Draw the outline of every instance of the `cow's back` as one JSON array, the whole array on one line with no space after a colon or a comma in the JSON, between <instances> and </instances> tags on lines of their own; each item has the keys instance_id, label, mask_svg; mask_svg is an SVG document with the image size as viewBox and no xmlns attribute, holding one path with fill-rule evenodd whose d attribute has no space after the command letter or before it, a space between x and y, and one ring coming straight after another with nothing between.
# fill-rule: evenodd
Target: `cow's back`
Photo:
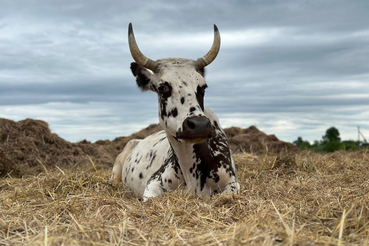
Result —
<instances>
[{"instance_id":1,"label":"cow's back","mask_svg":"<svg viewBox=\"0 0 369 246\"><path fill-rule=\"evenodd\" d=\"M141 141L133 148L131 152L127 157L123 165L122 176L123 183L124 183L131 189L140 195L143 195L146 186L148 181L153 175L156 172L160 169L163 164L166 157L167 157L170 146L165 131L161 131L151 135Z\"/></svg>"}]
</instances>

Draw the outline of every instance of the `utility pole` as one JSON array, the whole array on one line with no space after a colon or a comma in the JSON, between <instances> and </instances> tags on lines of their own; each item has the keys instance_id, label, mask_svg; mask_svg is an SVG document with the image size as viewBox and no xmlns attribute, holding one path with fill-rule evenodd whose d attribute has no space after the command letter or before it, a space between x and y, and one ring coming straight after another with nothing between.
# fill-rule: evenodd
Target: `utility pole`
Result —
<instances>
[{"instance_id":1,"label":"utility pole","mask_svg":"<svg viewBox=\"0 0 369 246\"><path fill-rule=\"evenodd\" d=\"M360 126L358 126L358 142L360 142Z\"/></svg>"},{"instance_id":2,"label":"utility pole","mask_svg":"<svg viewBox=\"0 0 369 246\"><path fill-rule=\"evenodd\" d=\"M358 126L358 144L361 146L369 146L369 144L366 139L362 132L360 130L360 126ZM363 143L360 142L360 135L361 135L363 139Z\"/></svg>"}]
</instances>

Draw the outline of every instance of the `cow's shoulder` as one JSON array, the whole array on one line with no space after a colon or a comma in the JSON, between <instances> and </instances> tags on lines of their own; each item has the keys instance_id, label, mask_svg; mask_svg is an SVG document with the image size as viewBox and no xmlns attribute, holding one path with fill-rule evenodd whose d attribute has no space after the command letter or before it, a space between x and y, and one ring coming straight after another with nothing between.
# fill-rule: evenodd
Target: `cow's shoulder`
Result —
<instances>
[{"instance_id":1,"label":"cow's shoulder","mask_svg":"<svg viewBox=\"0 0 369 246\"><path fill-rule=\"evenodd\" d=\"M158 169L160 169L167 157L170 146L166 135L164 131L160 131L162 132L155 133L147 137L141 141L133 148L131 152L127 157L123 166L123 170L122 177L124 183L139 194L143 194L144 189L148 181Z\"/></svg>"}]
</instances>

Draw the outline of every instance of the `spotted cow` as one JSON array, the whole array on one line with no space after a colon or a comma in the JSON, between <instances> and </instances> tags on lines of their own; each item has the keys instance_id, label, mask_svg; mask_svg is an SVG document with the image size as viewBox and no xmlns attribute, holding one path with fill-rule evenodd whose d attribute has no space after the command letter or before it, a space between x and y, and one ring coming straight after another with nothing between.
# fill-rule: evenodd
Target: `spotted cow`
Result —
<instances>
[{"instance_id":1,"label":"spotted cow","mask_svg":"<svg viewBox=\"0 0 369 246\"><path fill-rule=\"evenodd\" d=\"M236 170L226 136L219 123L217 116L209 109L204 107L204 96L207 85L204 78L204 67L210 64L216 57L220 48L220 33L214 24L214 40L211 49L204 57L194 60L179 58L170 58L153 61L142 54L137 45L130 22L128 34L130 51L135 62L131 64L131 70L136 79L138 87L143 91L153 91L158 95L159 117L160 124L164 130L149 136L142 140L131 140L117 158L113 168L113 176L116 182L120 180L139 195L146 201L148 198L160 196L163 192L180 188L189 193L196 194L213 195L219 193L237 193L240 187L236 175Z\"/></svg>"}]
</instances>

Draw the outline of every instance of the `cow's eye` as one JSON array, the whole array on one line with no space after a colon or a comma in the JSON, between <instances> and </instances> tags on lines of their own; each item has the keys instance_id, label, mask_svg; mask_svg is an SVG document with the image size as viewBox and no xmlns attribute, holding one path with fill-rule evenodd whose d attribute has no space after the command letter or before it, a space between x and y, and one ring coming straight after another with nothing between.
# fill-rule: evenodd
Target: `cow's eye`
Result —
<instances>
[{"instance_id":1,"label":"cow's eye","mask_svg":"<svg viewBox=\"0 0 369 246\"><path fill-rule=\"evenodd\" d=\"M169 87L165 85L160 85L158 88L159 92L161 93L165 93L169 91Z\"/></svg>"},{"instance_id":2,"label":"cow's eye","mask_svg":"<svg viewBox=\"0 0 369 246\"><path fill-rule=\"evenodd\" d=\"M166 83L159 85L158 90L159 94L164 98L167 98L171 96L171 93L172 89L168 82L164 82Z\"/></svg>"}]
</instances>

